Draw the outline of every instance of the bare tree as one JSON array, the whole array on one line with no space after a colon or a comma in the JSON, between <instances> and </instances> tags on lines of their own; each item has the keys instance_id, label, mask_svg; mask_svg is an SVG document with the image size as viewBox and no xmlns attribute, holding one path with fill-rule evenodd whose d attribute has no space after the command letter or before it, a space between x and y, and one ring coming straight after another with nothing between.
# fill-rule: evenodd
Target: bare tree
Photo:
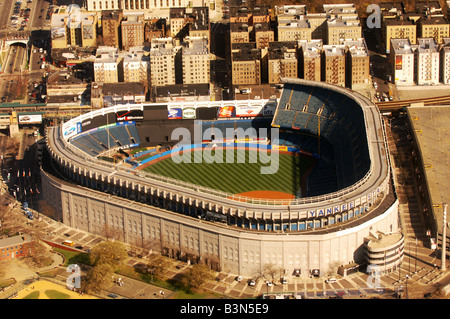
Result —
<instances>
[{"instance_id":1,"label":"bare tree","mask_svg":"<svg viewBox=\"0 0 450 319\"><path fill-rule=\"evenodd\" d=\"M182 283L187 290L196 289L201 288L205 283L214 278L213 272L211 270L207 265L203 264L196 264L189 269L183 276L181 280Z\"/></svg>"}]
</instances>

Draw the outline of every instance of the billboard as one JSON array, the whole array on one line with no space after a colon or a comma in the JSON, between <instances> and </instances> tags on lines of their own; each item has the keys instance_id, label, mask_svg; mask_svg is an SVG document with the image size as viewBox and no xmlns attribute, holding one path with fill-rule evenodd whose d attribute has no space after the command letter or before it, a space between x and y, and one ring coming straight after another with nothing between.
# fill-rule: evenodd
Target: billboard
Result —
<instances>
[{"instance_id":1,"label":"billboard","mask_svg":"<svg viewBox=\"0 0 450 319\"><path fill-rule=\"evenodd\" d=\"M172 109L168 109L168 119L182 119L183 113L181 108L174 108Z\"/></svg>"},{"instance_id":2,"label":"billboard","mask_svg":"<svg viewBox=\"0 0 450 319\"><path fill-rule=\"evenodd\" d=\"M65 127L63 131L63 136L65 139L69 139L71 137L80 133L81 131L81 124L80 122L76 122Z\"/></svg>"},{"instance_id":3,"label":"billboard","mask_svg":"<svg viewBox=\"0 0 450 319\"><path fill-rule=\"evenodd\" d=\"M401 55L397 55L396 57L395 55L395 69L398 70L402 70L402 57Z\"/></svg>"},{"instance_id":4,"label":"billboard","mask_svg":"<svg viewBox=\"0 0 450 319\"><path fill-rule=\"evenodd\" d=\"M260 105L246 105L244 106L237 106L236 109L236 116L239 117L250 117L261 116L262 114L261 115L262 106Z\"/></svg>"},{"instance_id":5,"label":"billboard","mask_svg":"<svg viewBox=\"0 0 450 319\"><path fill-rule=\"evenodd\" d=\"M188 108L183 108L182 113L183 120L184 119L195 119L196 117L196 109L193 107L186 107Z\"/></svg>"},{"instance_id":6,"label":"billboard","mask_svg":"<svg viewBox=\"0 0 450 319\"><path fill-rule=\"evenodd\" d=\"M42 123L42 115L40 114L35 114L31 115L19 115L18 118L19 124L38 124Z\"/></svg>"},{"instance_id":7,"label":"billboard","mask_svg":"<svg viewBox=\"0 0 450 319\"><path fill-rule=\"evenodd\" d=\"M142 121L144 117L143 115L143 111L139 110L129 110L131 111L123 110L125 111L120 111L116 112L116 120L117 122L126 121Z\"/></svg>"},{"instance_id":8,"label":"billboard","mask_svg":"<svg viewBox=\"0 0 450 319\"><path fill-rule=\"evenodd\" d=\"M222 106L224 107L220 107L218 113L218 117L221 118L234 117L235 111L235 110L234 106Z\"/></svg>"}]
</instances>

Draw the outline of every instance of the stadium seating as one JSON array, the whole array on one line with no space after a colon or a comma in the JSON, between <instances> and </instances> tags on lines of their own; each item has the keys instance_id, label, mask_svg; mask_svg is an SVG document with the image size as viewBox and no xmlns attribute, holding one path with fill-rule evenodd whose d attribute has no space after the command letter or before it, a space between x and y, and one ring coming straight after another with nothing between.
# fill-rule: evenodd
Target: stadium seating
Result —
<instances>
[{"instance_id":1,"label":"stadium seating","mask_svg":"<svg viewBox=\"0 0 450 319\"><path fill-rule=\"evenodd\" d=\"M273 120L272 125L298 132L296 136L304 136L300 138L296 138L294 133L288 136L280 135L280 139L272 142L288 146L296 145L306 151L317 153L327 159L326 163L319 162L317 172L313 173L316 183L325 185L319 186L311 184L309 190L312 194L329 185L329 189L336 189L349 186L364 176L370 167L370 159L367 141L364 115L363 111L356 101L340 93L326 88L286 83L279 103L278 110ZM330 143L321 142L320 150L317 149L317 138L305 138L307 134L319 136ZM336 174L331 174L331 172L334 168ZM291 103L287 108L285 103ZM329 180L326 176L330 176Z\"/></svg>"},{"instance_id":2,"label":"stadium seating","mask_svg":"<svg viewBox=\"0 0 450 319\"><path fill-rule=\"evenodd\" d=\"M134 144L140 144L140 140L138 132L134 124L120 124L106 128L101 128L77 135L70 140L70 143L91 156L96 156L109 149L118 147L122 147Z\"/></svg>"}]
</instances>

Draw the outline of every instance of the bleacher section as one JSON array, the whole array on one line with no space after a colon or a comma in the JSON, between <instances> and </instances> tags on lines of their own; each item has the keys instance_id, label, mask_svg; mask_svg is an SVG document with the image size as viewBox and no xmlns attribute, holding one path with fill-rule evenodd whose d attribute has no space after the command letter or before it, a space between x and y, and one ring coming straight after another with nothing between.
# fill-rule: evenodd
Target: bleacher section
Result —
<instances>
[{"instance_id":1,"label":"bleacher section","mask_svg":"<svg viewBox=\"0 0 450 319\"><path fill-rule=\"evenodd\" d=\"M140 144L140 139L134 122L123 122L87 131L77 135L75 137L71 138L69 142L84 152L94 157L110 149Z\"/></svg>"},{"instance_id":2,"label":"bleacher section","mask_svg":"<svg viewBox=\"0 0 450 319\"><path fill-rule=\"evenodd\" d=\"M318 154L324 161L319 160L316 168L310 178L309 195L314 195L315 192L325 188L330 188L340 189L351 185L363 177L370 168L370 158L368 148L364 115L363 111L356 101L341 93L318 86L301 85L292 83L285 83L278 107L272 122L272 126L283 128L291 133L280 134L280 139L271 143L289 146L295 145L301 149ZM314 143L306 142L304 136L308 136L313 141L320 141L320 148L314 148Z\"/></svg>"},{"instance_id":3,"label":"bleacher section","mask_svg":"<svg viewBox=\"0 0 450 319\"><path fill-rule=\"evenodd\" d=\"M268 129L266 134L270 134L270 126L272 119L262 118L254 118L256 119L238 120L224 120L206 121L202 121L202 133L203 139L207 140L210 139L211 135L214 135L215 139L218 139L220 137L227 138L227 129L230 130L242 129L243 130L249 132L248 129L254 128L257 135L260 133L259 129L264 128ZM208 129L212 129L208 132L211 134L204 134ZM234 134L230 137L234 139Z\"/></svg>"}]
</instances>

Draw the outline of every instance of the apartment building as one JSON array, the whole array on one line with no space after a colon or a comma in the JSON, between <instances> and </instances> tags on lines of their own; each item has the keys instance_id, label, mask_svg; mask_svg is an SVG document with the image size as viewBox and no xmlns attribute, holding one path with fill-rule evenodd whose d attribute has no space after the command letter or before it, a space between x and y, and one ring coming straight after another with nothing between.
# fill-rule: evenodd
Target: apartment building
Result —
<instances>
[{"instance_id":1,"label":"apartment building","mask_svg":"<svg viewBox=\"0 0 450 319\"><path fill-rule=\"evenodd\" d=\"M302 58L299 58L300 66L300 77L307 80L316 81L321 81L322 55L323 45L323 41L319 39L314 39L310 41L303 40L298 42L299 50L300 51L299 56Z\"/></svg>"},{"instance_id":2,"label":"apartment building","mask_svg":"<svg viewBox=\"0 0 450 319\"><path fill-rule=\"evenodd\" d=\"M345 45L324 45L323 48L322 81L333 84L341 86L346 86L346 68L345 49Z\"/></svg>"},{"instance_id":3,"label":"apartment building","mask_svg":"<svg viewBox=\"0 0 450 319\"><path fill-rule=\"evenodd\" d=\"M327 35L327 14L325 13L308 13L306 16L306 20L307 20L312 30L311 33L311 39L319 39L323 41L326 39Z\"/></svg>"},{"instance_id":4,"label":"apartment building","mask_svg":"<svg viewBox=\"0 0 450 319\"><path fill-rule=\"evenodd\" d=\"M103 41L103 45L107 46L119 48L121 44L121 22L123 18L123 14L122 10L104 10L101 15L102 19L101 18Z\"/></svg>"},{"instance_id":5,"label":"apartment building","mask_svg":"<svg viewBox=\"0 0 450 319\"><path fill-rule=\"evenodd\" d=\"M310 23L304 18L306 17L302 15L295 19L283 20L279 18L278 21L278 41L292 41L307 40L311 40L312 36L313 28L312 30Z\"/></svg>"},{"instance_id":6,"label":"apartment building","mask_svg":"<svg viewBox=\"0 0 450 319\"><path fill-rule=\"evenodd\" d=\"M288 41L284 42L270 42L268 48L268 83L274 84L282 82L280 79L285 77L290 78L298 78L298 69L297 46L298 45L296 41Z\"/></svg>"},{"instance_id":7,"label":"apartment building","mask_svg":"<svg viewBox=\"0 0 450 319\"><path fill-rule=\"evenodd\" d=\"M97 49L96 54L94 61L94 76L95 82L112 83L119 82L123 82L123 58L119 56L118 49L113 47L102 46Z\"/></svg>"},{"instance_id":8,"label":"apartment building","mask_svg":"<svg viewBox=\"0 0 450 319\"><path fill-rule=\"evenodd\" d=\"M428 38L430 37L434 38L437 44L443 44L443 39L450 36L450 25L448 21L445 17L433 17L430 15L419 19L417 24L418 32L417 31L418 37L424 38Z\"/></svg>"},{"instance_id":9,"label":"apartment building","mask_svg":"<svg viewBox=\"0 0 450 319\"><path fill-rule=\"evenodd\" d=\"M121 22L122 50L128 50L132 47L141 46L144 42L144 15L140 14L135 15L128 15L124 16L124 20Z\"/></svg>"},{"instance_id":10,"label":"apartment building","mask_svg":"<svg viewBox=\"0 0 450 319\"><path fill-rule=\"evenodd\" d=\"M362 38L362 29L361 24L359 20L353 16L347 16L343 17L338 17L327 20L327 45L342 45L345 40L356 40Z\"/></svg>"},{"instance_id":11,"label":"apartment building","mask_svg":"<svg viewBox=\"0 0 450 319\"><path fill-rule=\"evenodd\" d=\"M270 10L271 10L270 6L255 6L251 12L250 20L250 24L253 25L260 23L262 24L271 22L270 21Z\"/></svg>"},{"instance_id":12,"label":"apartment building","mask_svg":"<svg viewBox=\"0 0 450 319\"><path fill-rule=\"evenodd\" d=\"M55 9L51 19L51 28L52 48L66 48L67 46L86 47L97 47L97 25L98 19L96 14L84 11L78 12L75 16L71 15L73 7L62 6Z\"/></svg>"},{"instance_id":13,"label":"apartment building","mask_svg":"<svg viewBox=\"0 0 450 319\"><path fill-rule=\"evenodd\" d=\"M187 29L185 30L185 34L179 34L187 25L189 21L189 16L186 12L186 8L171 8L170 11L169 17L170 35L173 39L177 37L181 39L187 34Z\"/></svg>"},{"instance_id":14,"label":"apartment building","mask_svg":"<svg viewBox=\"0 0 450 319\"><path fill-rule=\"evenodd\" d=\"M443 45L442 46L440 50L440 63L441 67L440 74L440 79L443 84L450 84L450 38L447 38L449 41Z\"/></svg>"},{"instance_id":15,"label":"apartment building","mask_svg":"<svg viewBox=\"0 0 450 319\"><path fill-rule=\"evenodd\" d=\"M250 24L251 22L251 11L249 11L247 7L237 6L233 6L228 10L230 10L229 15L230 23L241 23Z\"/></svg>"},{"instance_id":16,"label":"apartment building","mask_svg":"<svg viewBox=\"0 0 450 319\"><path fill-rule=\"evenodd\" d=\"M129 51L124 53L123 61L124 75L124 82L139 82L147 88L149 87L150 73L150 58L147 52L146 53L143 46L129 48Z\"/></svg>"},{"instance_id":17,"label":"apartment building","mask_svg":"<svg viewBox=\"0 0 450 319\"><path fill-rule=\"evenodd\" d=\"M261 84L261 54L260 49L256 49L256 43L232 43L232 53L231 57L232 61L232 85L256 85Z\"/></svg>"},{"instance_id":18,"label":"apartment building","mask_svg":"<svg viewBox=\"0 0 450 319\"><path fill-rule=\"evenodd\" d=\"M396 85L413 85L414 83L415 64L414 61L414 48L411 44L410 39L391 39L390 44L391 52L389 56L392 72L393 70L393 80Z\"/></svg>"},{"instance_id":19,"label":"apartment building","mask_svg":"<svg viewBox=\"0 0 450 319\"><path fill-rule=\"evenodd\" d=\"M343 41L346 48L346 56L347 62L346 66L347 74L347 84L346 86L352 89L359 89L366 88L370 83L370 59L369 54L366 43L364 38L352 41Z\"/></svg>"},{"instance_id":20,"label":"apartment building","mask_svg":"<svg viewBox=\"0 0 450 319\"><path fill-rule=\"evenodd\" d=\"M409 19L402 15L395 18L389 18L382 21L382 35L386 48L386 53L390 53L391 47L390 49L391 39L408 39L411 44L416 44L417 32L417 27L414 21Z\"/></svg>"},{"instance_id":21,"label":"apartment building","mask_svg":"<svg viewBox=\"0 0 450 319\"><path fill-rule=\"evenodd\" d=\"M269 43L275 41L275 36L274 32L270 27L268 23L261 22L263 23L258 23L254 25L253 29L254 39L258 48L267 48L269 45Z\"/></svg>"},{"instance_id":22,"label":"apartment building","mask_svg":"<svg viewBox=\"0 0 450 319\"><path fill-rule=\"evenodd\" d=\"M210 83L210 64L208 40L203 37L185 37L185 44L182 48L182 60L183 84L191 84Z\"/></svg>"},{"instance_id":23,"label":"apartment building","mask_svg":"<svg viewBox=\"0 0 450 319\"><path fill-rule=\"evenodd\" d=\"M246 43L250 42L250 33L248 24L243 22L236 22L234 23L230 23L230 44L237 43Z\"/></svg>"},{"instance_id":24,"label":"apartment building","mask_svg":"<svg viewBox=\"0 0 450 319\"><path fill-rule=\"evenodd\" d=\"M209 7L194 7L191 14L192 20L189 26L189 37L205 37L209 43L210 39L210 35L209 12Z\"/></svg>"},{"instance_id":25,"label":"apartment building","mask_svg":"<svg viewBox=\"0 0 450 319\"><path fill-rule=\"evenodd\" d=\"M419 85L434 85L439 84L440 76L439 78L440 64L440 56L437 43L434 38L418 38L417 43L418 47L415 51L416 75L416 83Z\"/></svg>"},{"instance_id":26,"label":"apartment building","mask_svg":"<svg viewBox=\"0 0 450 319\"><path fill-rule=\"evenodd\" d=\"M173 39L170 37L166 38L158 38L152 39L150 51L151 86L162 86L176 84L176 76L175 72L176 66L176 57L178 50L173 44Z\"/></svg>"}]
</instances>

